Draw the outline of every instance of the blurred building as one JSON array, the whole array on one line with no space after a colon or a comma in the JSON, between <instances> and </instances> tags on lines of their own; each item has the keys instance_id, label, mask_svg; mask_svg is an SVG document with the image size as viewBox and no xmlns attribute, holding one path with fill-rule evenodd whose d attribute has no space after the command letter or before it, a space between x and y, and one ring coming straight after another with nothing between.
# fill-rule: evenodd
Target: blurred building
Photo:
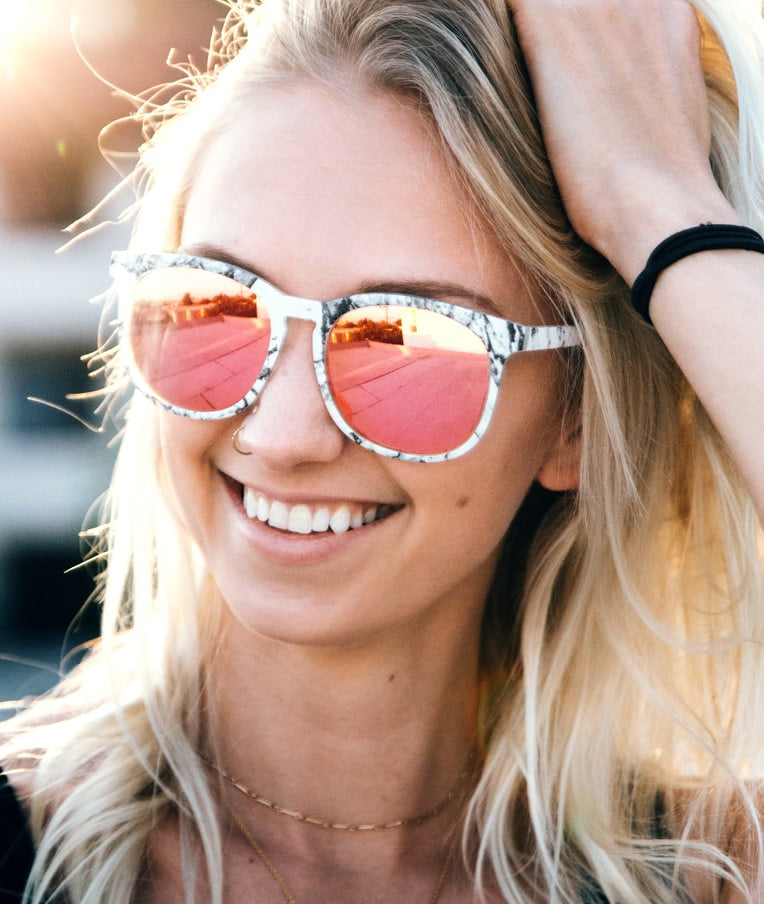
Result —
<instances>
[{"instance_id":1,"label":"blurred building","mask_svg":"<svg viewBox=\"0 0 764 904\"><path fill-rule=\"evenodd\" d=\"M68 240L61 230L88 211L119 180L99 155L98 136L105 125L132 112L129 102L106 83L133 93L173 79L179 74L165 64L172 47L180 60L191 58L203 68L212 27L226 11L218 0L13 0L0 6L0 429L0 653L54 659L65 632L93 588L86 570L64 574L82 558L78 533L89 509L107 485L113 454L107 443L114 431L102 435L89 431L63 407L96 426L101 422L94 403L68 400L66 396L98 389L81 357L95 349L100 308L88 302L106 289L109 251L124 246L129 234L125 227L109 226L58 254L54 252ZM32 692L52 679L16 671L0 661L0 698L21 689ZM140 136L137 127L128 126L113 134L121 149L134 151ZM71 643L83 640L96 629L93 614L72 635ZM29 396L50 404L26 401Z\"/></svg>"}]
</instances>

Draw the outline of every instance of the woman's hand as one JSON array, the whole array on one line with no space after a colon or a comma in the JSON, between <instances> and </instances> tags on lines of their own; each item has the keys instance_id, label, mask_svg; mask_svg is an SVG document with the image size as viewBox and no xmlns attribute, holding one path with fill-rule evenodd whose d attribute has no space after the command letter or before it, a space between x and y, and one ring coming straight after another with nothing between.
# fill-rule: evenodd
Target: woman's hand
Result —
<instances>
[{"instance_id":1,"label":"woman's hand","mask_svg":"<svg viewBox=\"0 0 764 904\"><path fill-rule=\"evenodd\" d=\"M510 0L518 33L532 79L548 153L571 223L580 236L607 257L630 284L637 275L653 247L672 232L706 221L738 221L715 184L708 161L710 138L708 107L699 53L700 29L692 6L685 0Z\"/></svg>"},{"instance_id":2,"label":"woman's hand","mask_svg":"<svg viewBox=\"0 0 764 904\"><path fill-rule=\"evenodd\" d=\"M705 222L736 223L742 222L714 181L709 164L709 114L699 53L700 31L693 7L685 0L510 0L523 52L528 63L548 152L570 220L580 236L607 257L630 284L639 273L653 248L673 232ZM668 267L657 281L649 309L654 325L726 440L764 522L764 254L725 250L692 255Z\"/></svg>"}]
</instances>

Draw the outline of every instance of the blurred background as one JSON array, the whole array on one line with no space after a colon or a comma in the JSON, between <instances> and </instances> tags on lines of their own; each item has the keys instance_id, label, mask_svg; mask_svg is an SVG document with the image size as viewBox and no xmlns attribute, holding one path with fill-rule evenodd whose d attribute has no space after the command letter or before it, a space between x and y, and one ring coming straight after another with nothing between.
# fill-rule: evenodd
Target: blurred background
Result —
<instances>
[{"instance_id":1,"label":"blurred background","mask_svg":"<svg viewBox=\"0 0 764 904\"><path fill-rule=\"evenodd\" d=\"M0 700L38 692L54 683L63 652L92 637L97 630L97 613L92 605L75 621L93 588L92 577L82 568L69 571L81 561L82 547L78 534L93 503L106 487L112 465L114 425L99 435L58 409L27 400L31 396L70 410L96 427L102 422L95 402L69 401L67 395L100 388L81 358L96 347L100 307L90 301L106 289L109 251L126 245L130 227L110 222L56 254L70 238L61 230L84 215L121 180L100 155L98 144L100 130L134 109L109 84L133 93L173 79L178 73L167 65L168 54L204 68L212 28L225 15L225 4L215 0L0 0ZM136 125L117 127L108 143L127 153L135 150L141 137ZM95 217L95 224L117 217L132 199L124 192Z\"/></svg>"}]
</instances>

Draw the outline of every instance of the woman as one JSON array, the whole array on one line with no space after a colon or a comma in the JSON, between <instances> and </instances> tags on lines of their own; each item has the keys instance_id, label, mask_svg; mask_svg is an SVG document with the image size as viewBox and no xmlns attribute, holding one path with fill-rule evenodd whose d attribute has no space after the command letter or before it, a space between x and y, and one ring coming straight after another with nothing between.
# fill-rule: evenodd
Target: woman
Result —
<instances>
[{"instance_id":1,"label":"woman","mask_svg":"<svg viewBox=\"0 0 764 904\"><path fill-rule=\"evenodd\" d=\"M761 21L753 5L675 0L513 0L510 10L500 0L269 0L233 7L208 74L188 73L168 107L145 106L146 140L136 181L143 191L132 251L113 258L122 327L119 349L105 353L115 392L130 378L134 385L99 552L106 556L103 639L54 694L7 723L2 761L36 841L29 900L61 894L75 902L287 901L754 902L764 893L760 783L763 729L762 580L755 515L764 513L764 398L761 240L737 227L762 227ZM657 244L680 231L634 287L651 327L629 304L629 289Z\"/></svg>"}]
</instances>

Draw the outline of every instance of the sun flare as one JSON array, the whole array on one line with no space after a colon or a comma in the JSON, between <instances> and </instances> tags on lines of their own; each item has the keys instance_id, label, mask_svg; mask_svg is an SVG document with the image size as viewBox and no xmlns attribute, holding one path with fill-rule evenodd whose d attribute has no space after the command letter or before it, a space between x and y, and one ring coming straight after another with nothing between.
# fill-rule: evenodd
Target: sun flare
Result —
<instances>
[{"instance_id":1,"label":"sun flare","mask_svg":"<svg viewBox=\"0 0 764 904\"><path fill-rule=\"evenodd\" d=\"M93 46L111 43L132 32L139 25L133 0L0 0L0 67L11 77L22 68L21 63L28 55L38 58L48 48L76 48L82 40L86 50Z\"/></svg>"},{"instance_id":2,"label":"sun flare","mask_svg":"<svg viewBox=\"0 0 764 904\"><path fill-rule=\"evenodd\" d=\"M45 27L45 3L40 0L26 0L22 3L15 0L0 0L0 57L4 60L23 52L24 47L40 27Z\"/></svg>"}]
</instances>

